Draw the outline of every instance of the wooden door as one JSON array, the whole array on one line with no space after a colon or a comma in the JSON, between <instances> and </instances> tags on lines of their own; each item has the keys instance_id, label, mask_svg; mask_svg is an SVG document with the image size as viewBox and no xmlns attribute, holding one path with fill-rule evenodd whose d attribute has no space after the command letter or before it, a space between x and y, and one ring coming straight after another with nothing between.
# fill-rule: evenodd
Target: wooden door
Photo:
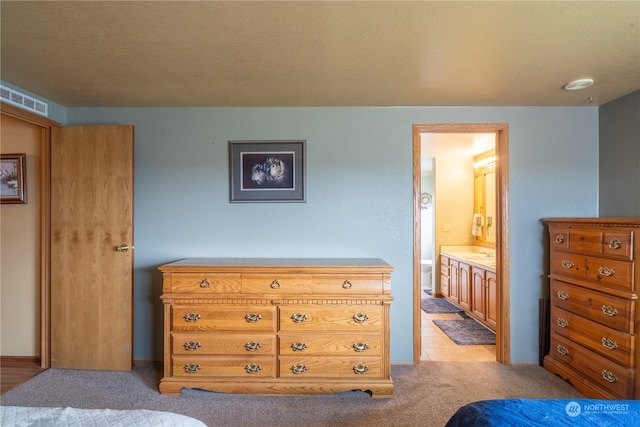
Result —
<instances>
[{"instance_id":1,"label":"wooden door","mask_svg":"<svg viewBox=\"0 0 640 427\"><path fill-rule=\"evenodd\" d=\"M133 157L133 126L52 127L51 166L51 367L100 370L132 370L133 354ZM128 251L120 245L128 245Z\"/></svg>"}]
</instances>

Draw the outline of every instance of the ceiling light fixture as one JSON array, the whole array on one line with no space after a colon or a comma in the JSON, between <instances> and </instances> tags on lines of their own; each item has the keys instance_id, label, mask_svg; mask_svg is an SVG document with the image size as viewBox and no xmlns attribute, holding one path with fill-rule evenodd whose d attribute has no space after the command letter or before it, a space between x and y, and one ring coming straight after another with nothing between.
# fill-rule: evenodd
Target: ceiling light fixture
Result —
<instances>
[{"instance_id":1,"label":"ceiling light fixture","mask_svg":"<svg viewBox=\"0 0 640 427\"><path fill-rule=\"evenodd\" d=\"M564 88L566 90L578 90L586 88L592 86L594 82L593 79L580 79L571 82L565 85Z\"/></svg>"}]
</instances>

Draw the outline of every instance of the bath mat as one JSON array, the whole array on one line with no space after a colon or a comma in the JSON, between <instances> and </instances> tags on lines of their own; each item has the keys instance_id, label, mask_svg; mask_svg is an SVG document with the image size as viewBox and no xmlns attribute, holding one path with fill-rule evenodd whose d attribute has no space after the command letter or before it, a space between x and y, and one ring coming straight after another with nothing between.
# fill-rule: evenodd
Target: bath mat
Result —
<instances>
[{"instance_id":1,"label":"bath mat","mask_svg":"<svg viewBox=\"0 0 640 427\"><path fill-rule=\"evenodd\" d=\"M453 341L459 345L495 345L495 334L471 318L460 320L433 320L433 323L437 326Z\"/></svg>"},{"instance_id":2,"label":"bath mat","mask_svg":"<svg viewBox=\"0 0 640 427\"><path fill-rule=\"evenodd\" d=\"M421 308L427 313L454 313L463 311L443 298L427 298L421 300Z\"/></svg>"}]
</instances>

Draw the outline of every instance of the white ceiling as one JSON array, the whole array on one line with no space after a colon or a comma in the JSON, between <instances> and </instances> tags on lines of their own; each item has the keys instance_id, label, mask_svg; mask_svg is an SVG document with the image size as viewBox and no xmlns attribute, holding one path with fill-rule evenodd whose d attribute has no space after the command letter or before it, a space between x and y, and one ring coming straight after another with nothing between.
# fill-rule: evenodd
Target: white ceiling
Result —
<instances>
[{"instance_id":1,"label":"white ceiling","mask_svg":"<svg viewBox=\"0 0 640 427\"><path fill-rule=\"evenodd\" d=\"M189 1L1 1L1 79L68 107L171 106L556 106L600 105L640 88L640 1ZM562 89L570 80L592 77L596 85L581 91L569 92Z\"/></svg>"}]
</instances>

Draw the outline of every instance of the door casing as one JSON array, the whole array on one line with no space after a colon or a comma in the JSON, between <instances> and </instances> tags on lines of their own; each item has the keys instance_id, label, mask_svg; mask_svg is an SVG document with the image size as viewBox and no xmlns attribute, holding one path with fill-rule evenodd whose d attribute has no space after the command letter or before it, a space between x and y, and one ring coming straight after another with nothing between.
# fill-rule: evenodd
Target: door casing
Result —
<instances>
[{"instance_id":1,"label":"door casing","mask_svg":"<svg viewBox=\"0 0 640 427\"><path fill-rule=\"evenodd\" d=\"M1 102L0 107L3 114L37 125L42 128L40 159L40 197L41 201L40 224L40 287L40 364L42 368L50 368L50 318L49 314L50 300L50 256L50 227L50 166L51 128L61 125L59 123L47 118L17 107Z\"/></svg>"},{"instance_id":2,"label":"door casing","mask_svg":"<svg viewBox=\"0 0 640 427\"><path fill-rule=\"evenodd\" d=\"M498 296L496 338L496 361L505 364L510 364L510 321L509 298L509 217L508 202L509 198L508 159L508 134L509 128L507 123L457 123L453 124L413 124L413 185L414 195L413 199L414 215L413 282L414 286L413 315L413 354L414 364L420 364L420 358L422 350L421 333L421 286L420 253L421 243L420 239L421 221L421 133L494 133L496 137L496 201L497 207L495 228L496 232L496 245Z\"/></svg>"}]
</instances>

